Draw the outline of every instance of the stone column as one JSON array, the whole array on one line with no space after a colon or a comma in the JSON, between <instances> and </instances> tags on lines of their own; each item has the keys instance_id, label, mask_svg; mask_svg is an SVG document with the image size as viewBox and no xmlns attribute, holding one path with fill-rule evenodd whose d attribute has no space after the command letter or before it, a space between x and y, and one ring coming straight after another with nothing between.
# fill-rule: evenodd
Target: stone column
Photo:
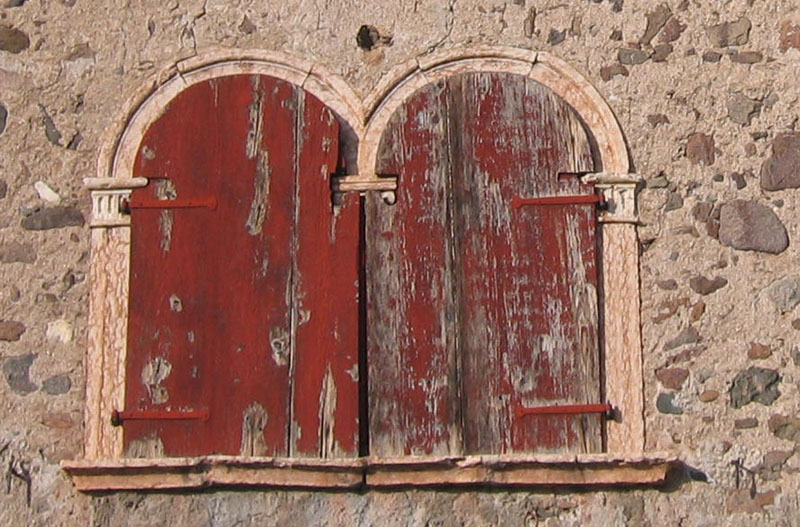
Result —
<instances>
[{"instance_id":1,"label":"stone column","mask_svg":"<svg viewBox=\"0 0 800 527\"><path fill-rule=\"evenodd\" d=\"M119 458L122 454L122 430L111 426L110 420L112 409L122 409L124 402L124 385L129 275L130 231L130 217L121 211L122 200L129 198L133 189L147 184L147 178L88 178L83 181L91 193L92 204L90 285L91 283L88 345L86 369L85 459L90 460Z\"/></svg>"},{"instance_id":2,"label":"stone column","mask_svg":"<svg viewBox=\"0 0 800 527\"><path fill-rule=\"evenodd\" d=\"M642 358L640 317L639 250L636 228L638 220L636 204L636 190L641 178L635 174L620 174L599 173L585 175L581 180L591 183L604 194L608 207L600 216L602 239L602 258L603 290L602 299L604 322L604 337L603 346L605 373L605 392L607 400L616 408L616 420L607 421L607 452L613 454L634 454L643 452L645 441Z\"/></svg>"}]
</instances>

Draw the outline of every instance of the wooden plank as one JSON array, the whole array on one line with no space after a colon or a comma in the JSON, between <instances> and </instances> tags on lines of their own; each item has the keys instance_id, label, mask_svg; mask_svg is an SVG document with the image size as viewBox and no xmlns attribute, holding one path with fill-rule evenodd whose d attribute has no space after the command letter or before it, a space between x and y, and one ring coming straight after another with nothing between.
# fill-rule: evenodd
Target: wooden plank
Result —
<instances>
[{"instance_id":1,"label":"wooden plank","mask_svg":"<svg viewBox=\"0 0 800 527\"><path fill-rule=\"evenodd\" d=\"M293 307L292 324L294 335L292 347L292 423L290 452L291 456L338 457L357 456L359 433L359 370L358 361L359 343L358 322L359 236L360 207L358 194L346 194L337 205L332 204L330 175L336 171L339 153L337 120L317 99L301 92L298 96L297 163L296 226L294 244L296 257L292 280Z\"/></svg>"},{"instance_id":2,"label":"wooden plank","mask_svg":"<svg viewBox=\"0 0 800 527\"><path fill-rule=\"evenodd\" d=\"M373 193L366 196L366 251L369 394L369 452L373 455L442 455L460 452L460 423L457 387L456 338L451 278L450 224L447 214L449 159L444 153L448 139L446 123L446 85L437 84L413 97L391 120L381 142L377 173L398 175L399 185L396 204L390 206Z\"/></svg>"},{"instance_id":3,"label":"wooden plank","mask_svg":"<svg viewBox=\"0 0 800 527\"><path fill-rule=\"evenodd\" d=\"M216 453L251 455L288 455L290 443L291 362L298 346L295 340L301 308L298 304L297 272L309 264L295 262L298 235L308 226L300 225L302 192L311 192L309 207L313 212L330 183L320 178L336 155L312 150L325 142L335 153L338 128L318 101L303 107L305 98L296 86L270 77L241 75L215 79L190 87L175 98L164 115L148 130L137 158L137 176L169 178L134 192L133 198L186 199L216 195L217 209L141 210L133 211L131 308L126 410L210 410L209 420L190 422L131 422L125 426L128 455L193 455ZM304 118L328 124L315 127L308 152L303 150ZM297 182L300 168L318 177L307 180L317 185L301 189ZM327 347L325 340L307 343L316 349ZM318 411L316 407L295 409L297 413Z\"/></svg>"},{"instance_id":4,"label":"wooden plank","mask_svg":"<svg viewBox=\"0 0 800 527\"><path fill-rule=\"evenodd\" d=\"M598 339L596 218L594 208L580 205L512 209L512 199L592 193L592 189L575 178L558 178L559 172L592 171L592 149L576 113L547 89L528 78L505 73L461 74L418 91L392 118L382 139L377 172L400 175L397 204L388 208L373 197L367 207L368 299L371 453L381 455L452 453L499 453L521 451L599 451L602 447L600 417L553 415L514 419L517 406L601 403Z\"/></svg>"},{"instance_id":5,"label":"wooden plank","mask_svg":"<svg viewBox=\"0 0 800 527\"><path fill-rule=\"evenodd\" d=\"M598 451L601 447L600 417L559 415L514 417L515 407L600 403L597 321L596 208L579 204L553 207L529 206L514 210L511 202L517 195L524 198L592 194L592 188L579 183L575 177L559 178L558 173L592 170L590 145L575 113L548 89L523 77L505 74L472 74L453 77L450 82L461 85L450 105L450 113L460 115L461 145L448 154L463 163L453 180L459 268L461 352L463 356L464 437L466 453L498 453L518 451Z\"/></svg>"}]
</instances>

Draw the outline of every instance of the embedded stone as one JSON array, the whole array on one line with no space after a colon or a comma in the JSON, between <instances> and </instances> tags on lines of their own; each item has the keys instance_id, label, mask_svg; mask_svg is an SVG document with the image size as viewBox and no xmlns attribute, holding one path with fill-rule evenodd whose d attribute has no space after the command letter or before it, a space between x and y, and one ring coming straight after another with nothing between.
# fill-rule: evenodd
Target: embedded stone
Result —
<instances>
[{"instance_id":1,"label":"embedded stone","mask_svg":"<svg viewBox=\"0 0 800 527\"><path fill-rule=\"evenodd\" d=\"M654 128L662 124L669 124L670 122L667 116L663 114L649 114L647 118L648 123ZM648 187L650 186L648 183Z\"/></svg>"},{"instance_id":2,"label":"embedded stone","mask_svg":"<svg viewBox=\"0 0 800 527\"><path fill-rule=\"evenodd\" d=\"M769 346L755 342L750 342L748 349L748 358L752 360L761 360L769 358L772 354L772 350Z\"/></svg>"},{"instance_id":3,"label":"embedded stone","mask_svg":"<svg viewBox=\"0 0 800 527\"><path fill-rule=\"evenodd\" d=\"M785 20L781 23L780 27L779 48L781 52L786 52L789 48L800 49L800 24L794 24L787 20Z\"/></svg>"},{"instance_id":4,"label":"embedded stone","mask_svg":"<svg viewBox=\"0 0 800 527\"><path fill-rule=\"evenodd\" d=\"M676 290L678 287L677 281L673 279L667 279L665 280L657 280L656 283L657 287L664 290Z\"/></svg>"},{"instance_id":5,"label":"embedded stone","mask_svg":"<svg viewBox=\"0 0 800 527\"><path fill-rule=\"evenodd\" d=\"M26 331L26 327L22 322L16 321L0 321L0 341L19 341L22 335Z\"/></svg>"},{"instance_id":6,"label":"embedded stone","mask_svg":"<svg viewBox=\"0 0 800 527\"><path fill-rule=\"evenodd\" d=\"M61 202L61 197L48 185L42 181L38 181L34 183L34 188L39 196L42 200L52 204L57 204Z\"/></svg>"},{"instance_id":7,"label":"embedded stone","mask_svg":"<svg viewBox=\"0 0 800 527\"><path fill-rule=\"evenodd\" d=\"M746 370L739 372L734 379L733 384L730 390L731 404L734 408L740 408L752 402L757 402L764 405L770 405L781 395L777 388L780 381L780 377L777 370L755 367L751 367Z\"/></svg>"},{"instance_id":8,"label":"embedded stone","mask_svg":"<svg viewBox=\"0 0 800 527\"><path fill-rule=\"evenodd\" d=\"M660 41L664 43L671 43L677 40L685 30L687 26L678 19L672 16L664 27L659 38Z\"/></svg>"},{"instance_id":9,"label":"embedded stone","mask_svg":"<svg viewBox=\"0 0 800 527\"><path fill-rule=\"evenodd\" d=\"M8 385L13 392L23 396L35 391L38 387L30 381L29 374L30 368L37 356L33 354L25 354L25 355L6 357L3 361L3 374Z\"/></svg>"},{"instance_id":10,"label":"embedded stone","mask_svg":"<svg viewBox=\"0 0 800 527\"><path fill-rule=\"evenodd\" d=\"M66 412L49 412L42 414L41 423L50 428L63 429L67 429L73 427L75 423L70 414Z\"/></svg>"},{"instance_id":11,"label":"embedded stone","mask_svg":"<svg viewBox=\"0 0 800 527\"><path fill-rule=\"evenodd\" d=\"M742 52L731 55L730 58L732 62L742 64L754 64L763 61L763 56L760 52L750 51L745 51L747 52Z\"/></svg>"},{"instance_id":12,"label":"embedded stone","mask_svg":"<svg viewBox=\"0 0 800 527\"><path fill-rule=\"evenodd\" d=\"M722 55L715 51L707 51L703 53L702 58L703 61L709 63L717 63L721 61Z\"/></svg>"},{"instance_id":13,"label":"embedded stone","mask_svg":"<svg viewBox=\"0 0 800 527\"><path fill-rule=\"evenodd\" d=\"M257 30L257 26L250 20L250 18L245 15L242 23L238 26L238 30L242 33L248 35L252 34Z\"/></svg>"},{"instance_id":14,"label":"embedded stone","mask_svg":"<svg viewBox=\"0 0 800 527\"><path fill-rule=\"evenodd\" d=\"M22 227L27 230L46 230L71 226L83 226L85 222L83 215L77 208L70 206L56 206L47 208L37 209L32 213L24 218L21 223Z\"/></svg>"},{"instance_id":15,"label":"embedded stone","mask_svg":"<svg viewBox=\"0 0 800 527\"><path fill-rule=\"evenodd\" d=\"M679 390L689 375L689 371L684 368L661 368L655 371L657 379L662 383L662 385L666 388L674 390Z\"/></svg>"},{"instance_id":16,"label":"embedded stone","mask_svg":"<svg viewBox=\"0 0 800 527\"><path fill-rule=\"evenodd\" d=\"M644 50L633 48L621 48L618 52L618 60L621 65L638 65L643 63L650 58L650 53Z\"/></svg>"},{"instance_id":17,"label":"embedded stone","mask_svg":"<svg viewBox=\"0 0 800 527\"><path fill-rule=\"evenodd\" d=\"M793 311L796 306L800 303L800 276L789 276L778 279L766 287L766 294L769 299L781 314Z\"/></svg>"},{"instance_id":18,"label":"embedded stone","mask_svg":"<svg viewBox=\"0 0 800 527\"><path fill-rule=\"evenodd\" d=\"M689 280L690 287L694 292L704 296L712 293L720 289L728 284L728 281L724 278L719 276L712 279L709 279L701 275L696 275Z\"/></svg>"},{"instance_id":19,"label":"embedded stone","mask_svg":"<svg viewBox=\"0 0 800 527\"><path fill-rule=\"evenodd\" d=\"M763 480L772 481L779 479L781 471L785 464L794 454L794 450L782 451L774 450L766 453L761 463L753 469Z\"/></svg>"},{"instance_id":20,"label":"embedded stone","mask_svg":"<svg viewBox=\"0 0 800 527\"><path fill-rule=\"evenodd\" d=\"M690 322L696 322L702 317L705 312L706 305L703 301L699 300L692 308L690 315Z\"/></svg>"},{"instance_id":21,"label":"embedded stone","mask_svg":"<svg viewBox=\"0 0 800 527\"><path fill-rule=\"evenodd\" d=\"M714 390L706 390L699 395L698 398L701 402L707 403L712 402L717 399L720 395L718 391Z\"/></svg>"},{"instance_id":22,"label":"embedded stone","mask_svg":"<svg viewBox=\"0 0 800 527\"><path fill-rule=\"evenodd\" d=\"M671 192L667 197L664 207L664 212L668 212L676 210L682 208L684 204L684 200L680 194L676 192Z\"/></svg>"},{"instance_id":23,"label":"embedded stone","mask_svg":"<svg viewBox=\"0 0 800 527\"><path fill-rule=\"evenodd\" d=\"M662 173L658 176L653 178L646 181L646 187L654 189L661 189L669 187L669 182L667 178Z\"/></svg>"},{"instance_id":24,"label":"embedded stone","mask_svg":"<svg viewBox=\"0 0 800 527\"><path fill-rule=\"evenodd\" d=\"M746 187L747 183L744 174L739 172L735 172L730 175L731 180L733 180L738 191Z\"/></svg>"},{"instance_id":25,"label":"embedded stone","mask_svg":"<svg viewBox=\"0 0 800 527\"><path fill-rule=\"evenodd\" d=\"M790 417L778 414L773 414L768 421L768 427L771 433L779 438L800 443L800 419L794 417Z\"/></svg>"},{"instance_id":26,"label":"embedded stone","mask_svg":"<svg viewBox=\"0 0 800 527\"><path fill-rule=\"evenodd\" d=\"M720 242L724 245L740 250L756 251L777 254L783 251L788 247L789 241L785 226L773 211L768 207L754 201L740 200L734 200L723 205L720 210L719 230L718 234Z\"/></svg>"},{"instance_id":27,"label":"embedded stone","mask_svg":"<svg viewBox=\"0 0 800 527\"><path fill-rule=\"evenodd\" d=\"M749 34L752 24L748 18L743 17L733 22L727 22L712 26L706 28L706 33L713 47L719 48L731 46L745 45L749 40Z\"/></svg>"},{"instance_id":28,"label":"embedded stone","mask_svg":"<svg viewBox=\"0 0 800 527\"><path fill-rule=\"evenodd\" d=\"M45 130L45 135L50 143L57 146L61 146L61 141L62 135L44 106L40 104L39 107L42 114L42 120Z\"/></svg>"},{"instance_id":29,"label":"embedded stone","mask_svg":"<svg viewBox=\"0 0 800 527\"><path fill-rule=\"evenodd\" d=\"M600 68L600 76L603 81L607 82L617 76L628 76L629 74L628 69L618 63L613 65L607 66Z\"/></svg>"},{"instance_id":30,"label":"embedded stone","mask_svg":"<svg viewBox=\"0 0 800 527\"><path fill-rule=\"evenodd\" d=\"M7 194L8 186L5 180L0 180L0 199L4 199L5 198Z\"/></svg>"},{"instance_id":31,"label":"embedded stone","mask_svg":"<svg viewBox=\"0 0 800 527\"><path fill-rule=\"evenodd\" d=\"M660 303L657 307L657 314L653 317L653 321L658 324L673 316L681 306L688 307L688 298L684 297L676 299L668 299Z\"/></svg>"},{"instance_id":32,"label":"embedded stone","mask_svg":"<svg viewBox=\"0 0 800 527\"><path fill-rule=\"evenodd\" d=\"M18 54L27 49L30 45L30 41L28 35L19 29L6 25L0 25L0 50L14 54Z\"/></svg>"},{"instance_id":33,"label":"embedded stone","mask_svg":"<svg viewBox=\"0 0 800 527\"><path fill-rule=\"evenodd\" d=\"M675 404L674 399L674 393L660 393L657 397L656 404L657 410L661 413L666 414L679 415L683 414L683 409Z\"/></svg>"},{"instance_id":34,"label":"embedded stone","mask_svg":"<svg viewBox=\"0 0 800 527\"><path fill-rule=\"evenodd\" d=\"M22 243L15 241L12 241L0 244L0 263L34 263L37 258L37 254L32 244L26 243Z\"/></svg>"},{"instance_id":35,"label":"embedded stone","mask_svg":"<svg viewBox=\"0 0 800 527\"><path fill-rule=\"evenodd\" d=\"M700 341L701 337L697 330L691 325L684 329L673 339L666 342L664 346L664 350L667 351L689 344L694 344Z\"/></svg>"},{"instance_id":36,"label":"embedded stone","mask_svg":"<svg viewBox=\"0 0 800 527\"><path fill-rule=\"evenodd\" d=\"M6 127L8 112L5 106L1 104L0 105L0 133L1 135L4 131Z\"/></svg>"},{"instance_id":37,"label":"embedded stone","mask_svg":"<svg viewBox=\"0 0 800 527\"><path fill-rule=\"evenodd\" d=\"M750 429L758 427L758 420L755 418L743 418L741 419L736 419L734 422L734 429Z\"/></svg>"},{"instance_id":38,"label":"embedded stone","mask_svg":"<svg viewBox=\"0 0 800 527\"><path fill-rule=\"evenodd\" d=\"M744 126L750 125L752 119L760 113L761 105L759 101L752 100L741 94L736 93L732 95L727 102L728 117L735 123Z\"/></svg>"},{"instance_id":39,"label":"embedded stone","mask_svg":"<svg viewBox=\"0 0 800 527\"><path fill-rule=\"evenodd\" d=\"M762 514L765 512L764 507L768 505L774 505L775 497L780 493L776 490L770 490L762 493L754 492L750 489L746 489L730 490L726 501L727 505L726 513L731 514L739 513L752 514Z\"/></svg>"},{"instance_id":40,"label":"embedded stone","mask_svg":"<svg viewBox=\"0 0 800 527\"><path fill-rule=\"evenodd\" d=\"M42 389L49 395L61 395L67 393L71 387L71 379L66 375L56 375L45 380L42 385Z\"/></svg>"},{"instance_id":41,"label":"embedded stone","mask_svg":"<svg viewBox=\"0 0 800 527\"><path fill-rule=\"evenodd\" d=\"M555 46L561 43L565 40L567 32L566 30L562 31L559 31L555 29L551 29L547 40L548 44Z\"/></svg>"},{"instance_id":42,"label":"embedded stone","mask_svg":"<svg viewBox=\"0 0 800 527\"><path fill-rule=\"evenodd\" d=\"M800 132L779 133L772 142L772 153L763 163L761 169L761 186L764 190L773 191L800 187Z\"/></svg>"},{"instance_id":43,"label":"embedded stone","mask_svg":"<svg viewBox=\"0 0 800 527\"><path fill-rule=\"evenodd\" d=\"M688 136L686 145L685 154L687 158L695 164L709 166L715 162L715 142L712 136L701 133L693 133Z\"/></svg>"},{"instance_id":44,"label":"embedded stone","mask_svg":"<svg viewBox=\"0 0 800 527\"><path fill-rule=\"evenodd\" d=\"M61 319L48 323L46 331L46 338L63 343L70 343L73 337L73 328L71 324L65 320Z\"/></svg>"},{"instance_id":45,"label":"embedded stone","mask_svg":"<svg viewBox=\"0 0 800 527\"><path fill-rule=\"evenodd\" d=\"M667 57L671 54L673 50L673 46L669 44L660 44L655 46L653 51L652 58L653 62L662 62L666 61Z\"/></svg>"},{"instance_id":46,"label":"embedded stone","mask_svg":"<svg viewBox=\"0 0 800 527\"><path fill-rule=\"evenodd\" d=\"M669 6L665 4L661 4L653 11L647 13L646 16L647 22L645 32L640 41L643 45L649 45L652 40L665 25L671 16L671 12Z\"/></svg>"}]
</instances>

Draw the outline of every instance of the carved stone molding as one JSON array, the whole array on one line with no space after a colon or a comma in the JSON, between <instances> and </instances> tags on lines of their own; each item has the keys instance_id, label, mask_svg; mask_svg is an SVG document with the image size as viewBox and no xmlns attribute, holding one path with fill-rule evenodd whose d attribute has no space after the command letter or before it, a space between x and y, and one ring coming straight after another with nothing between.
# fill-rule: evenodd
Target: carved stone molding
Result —
<instances>
[{"instance_id":1,"label":"carved stone molding","mask_svg":"<svg viewBox=\"0 0 800 527\"><path fill-rule=\"evenodd\" d=\"M596 188L602 190L608 208L602 212L599 219L600 223L629 223L636 224L638 220L638 212L636 200L637 187L643 179L638 174L592 173L581 177L582 181L589 183L594 183Z\"/></svg>"},{"instance_id":2,"label":"carved stone molding","mask_svg":"<svg viewBox=\"0 0 800 527\"><path fill-rule=\"evenodd\" d=\"M130 225L130 216L121 212L123 200L127 200L134 189L147 185L148 179L140 178L85 178L84 183L86 188L90 190L92 205L92 216L90 224L90 228L124 226Z\"/></svg>"}]
</instances>

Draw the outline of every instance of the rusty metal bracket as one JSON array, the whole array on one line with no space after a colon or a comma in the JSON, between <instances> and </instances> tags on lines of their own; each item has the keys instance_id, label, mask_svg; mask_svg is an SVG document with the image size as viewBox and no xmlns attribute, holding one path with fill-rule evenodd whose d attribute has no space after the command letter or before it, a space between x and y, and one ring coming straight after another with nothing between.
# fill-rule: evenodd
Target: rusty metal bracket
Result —
<instances>
[{"instance_id":1,"label":"rusty metal bracket","mask_svg":"<svg viewBox=\"0 0 800 527\"><path fill-rule=\"evenodd\" d=\"M202 198L190 199L160 200L122 200L120 204L120 211L125 214L130 214L132 209L163 209L186 208L207 208L211 210L216 210L217 206L217 200L215 196Z\"/></svg>"},{"instance_id":2,"label":"rusty metal bracket","mask_svg":"<svg viewBox=\"0 0 800 527\"><path fill-rule=\"evenodd\" d=\"M532 407L525 407L518 405L515 409L515 419L519 419L523 417L535 415L574 415L595 413L604 415L607 419L616 420L618 411L609 403L603 404L562 405Z\"/></svg>"},{"instance_id":3,"label":"rusty metal bracket","mask_svg":"<svg viewBox=\"0 0 800 527\"><path fill-rule=\"evenodd\" d=\"M121 425L126 421L166 420L202 420L204 421L209 419L210 414L208 409L193 411L176 411L162 410L140 411L125 411L113 410L111 414L111 424L116 427Z\"/></svg>"},{"instance_id":4,"label":"rusty metal bracket","mask_svg":"<svg viewBox=\"0 0 800 527\"><path fill-rule=\"evenodd\" d=\"M523 198L518 196L512 197L511 204L514 209L518 209L524 206L550 206L595 204L601 210L605 210L607 204L602 195L590 194L588 195L577 195L553 196L530 198Z\"/></svg>"}]
</instances>

